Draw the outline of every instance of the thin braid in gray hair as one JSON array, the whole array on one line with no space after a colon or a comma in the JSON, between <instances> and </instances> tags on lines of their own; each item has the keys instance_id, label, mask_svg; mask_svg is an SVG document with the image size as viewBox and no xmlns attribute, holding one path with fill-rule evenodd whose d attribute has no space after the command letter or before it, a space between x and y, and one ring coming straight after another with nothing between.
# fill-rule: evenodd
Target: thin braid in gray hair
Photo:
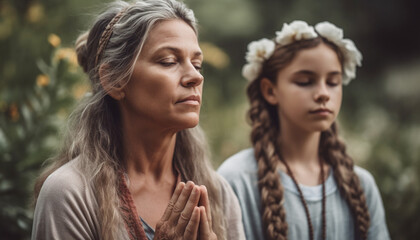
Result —
<instances>
[{"instance_id":1,"label":"thin braid in gray hair","mask_svg":"<svg viewBox=\"0 0 420 240\"><path fill-rule=\"evenodd\" d=\"M98 45L98 48L95 61L95 65L97 65L98 61L101 56L103 49L106 48L106 47L111 36L113 31L113 27L123 15L127 10L129 8L125 8L116 15L107 26L105 29L105 31L103 32Z\"/></svg>"}]
</instances>

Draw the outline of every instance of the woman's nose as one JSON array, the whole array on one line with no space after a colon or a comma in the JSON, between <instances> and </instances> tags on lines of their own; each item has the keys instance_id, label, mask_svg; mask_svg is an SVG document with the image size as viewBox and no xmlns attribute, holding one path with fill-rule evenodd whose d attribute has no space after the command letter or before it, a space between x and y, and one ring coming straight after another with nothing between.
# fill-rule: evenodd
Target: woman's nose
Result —
<instances>
[{"instance_id":1,"label":"woman's nose","mask_svg":"<svg viewBox=\"0 0 420 240\"><path fill-rule=\"evenodd\" d=\"M202 74L200 72L194 65L190 64L187 65L189 66L186 66L185 72L181 80L181 82L182 86L187 87L193 87L198 86L203 82L204 78Z\"/></svg>"}]
</instances>

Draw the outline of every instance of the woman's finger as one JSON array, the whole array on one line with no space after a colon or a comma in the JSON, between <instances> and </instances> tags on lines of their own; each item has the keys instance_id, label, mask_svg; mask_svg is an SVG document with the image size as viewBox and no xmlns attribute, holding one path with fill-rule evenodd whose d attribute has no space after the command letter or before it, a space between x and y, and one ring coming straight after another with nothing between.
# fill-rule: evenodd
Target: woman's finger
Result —
<instances>
[{"instance_id":1,"label":"woman's finger","mask_svg":"<svg viewBox=\"0 0 420 240\"><path fill-rule=\"evenodd\" d=\"M185 229L183 237L184 237L184 240L196 240L198 235L198 230L200 223L200 210L198 206L194 207L191 217Z\"/></svg>"},{"instance_id":2,"label":"woman's finger","mask_svg":"<svg viewBox=\"0 0 420 240\"><path fill-rule=\"evenodd\" d=\"M185 186L185 183L183 182L179 182L181 183L178 183L173 194L163 215L161 219L161 221L167 221L169 218L173 210L173 208L179 197Z\"/></svg>"},{"instance_id":3,"label":"woman's finger","mask_svg":"<svg viewBox=\"0 0 420 240\"><path fill-rule=\"evenodd\" d=\"M200 235L200 239L208 239L210 235L211 232L209 222L207 217L206 210L204 206L200 206L199 208L200 216L200 226L199 231Z\"/></svg>"},{"instance_id":4,"label":"woman's finger","mask_svg":"<svg viewBox=\"0 0 420 240\"><path fill-rule=\"evenodd\" d=\"M176 202L175 202L170 215L169 217L169 221L172 222L173 225L176 225L181 214L184 209L187 202L195 185L192 181L188 181L185 185L183 189Z\"/></svg>"},{"instance_id":5,"label":"woman's finger","mask_svg":"<svg viewBox=\"0 0 420 240\"><path fill-rule=\"evenodd\" d=\"M212 222L211 211L210 202L208 196L207 188L203 185L201 185L200 188L201 193L200 198L199 206L204 206L204 207L206 211L206 216L210 227L212 226Z\"/></svg>"},{"instance_id":6,"label":"woman's finger","mask_svg":"<svg viewBox=\"0 0 420 240\"><path fill-rule=\"evenodd\" d=\"M178 223L176 228L177 228L178 233L184 233L185 229L191 218L194 210L198 205L198 204L200 197L200 187L195 185L186 204L184 208L179 217Z\"/></svg>"}]
</instances>

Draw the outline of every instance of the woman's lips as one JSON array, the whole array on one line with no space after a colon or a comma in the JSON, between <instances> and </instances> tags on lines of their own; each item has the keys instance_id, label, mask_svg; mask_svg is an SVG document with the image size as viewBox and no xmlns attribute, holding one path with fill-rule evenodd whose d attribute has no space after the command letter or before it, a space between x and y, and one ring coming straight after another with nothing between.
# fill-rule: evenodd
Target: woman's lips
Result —
<instances>
[{"instance_id":1,"label":"woman's lips","mask_svg":"<svg viewBox=\"0 0 420 240\"><path fill-rule=\"evenodd\" d=\"M177 104L180 103L194 105L200 105L201 99L199 95L191 95L187 97L180 100L176 102Z\"/></svg>"}]
</instances>

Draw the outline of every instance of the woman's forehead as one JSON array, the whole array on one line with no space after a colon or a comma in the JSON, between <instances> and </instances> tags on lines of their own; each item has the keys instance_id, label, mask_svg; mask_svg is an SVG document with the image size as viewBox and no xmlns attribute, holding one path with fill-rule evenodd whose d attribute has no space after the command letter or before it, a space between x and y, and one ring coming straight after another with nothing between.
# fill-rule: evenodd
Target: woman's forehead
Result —
<instances>
[{"instance_id":1,"label":"woman's forehead","mask_svg":"<svg viewBox=\"0 0 420 240\"><path fill-rule=\"evenodd\" d=\"M171 49L182 49L186 48L195 50L196 51L200 51L198 44L197 36L195 32L192 27L182 20L174 19L160 22L155 25L150 31L143 47L144 51L149 51L154 52L160 49L164 48Z\"/></svg>"}]
</instances>

